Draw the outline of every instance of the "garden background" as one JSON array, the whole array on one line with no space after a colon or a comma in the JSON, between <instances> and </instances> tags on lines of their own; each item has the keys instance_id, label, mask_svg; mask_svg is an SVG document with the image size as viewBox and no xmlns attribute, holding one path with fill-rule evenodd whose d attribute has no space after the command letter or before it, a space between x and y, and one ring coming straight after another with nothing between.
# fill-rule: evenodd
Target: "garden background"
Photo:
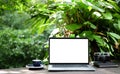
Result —
<instances>
[{"instance_id":1,"label":"garden background","mask_svg":"<svg viewBox=\"0 0 120 74\"><path fill-rule=\"evenodd\" d=\"M10 68L23 67L27 64L32 62L30 61L36 58L42 60L46 65L48 62L48 50L49 46L48 45L48 41L49 37L69 37L76 38L74 37L84 38L88 38L90 43L89 50L90 50L91 60L93 60L93 56L92 58L94 52L101 52L105 51L106 52L110 52L112 59L119 60L120 60L120 1L118 0L0 0L0 69L6 68Z\"/></svg>"}]
</instances>

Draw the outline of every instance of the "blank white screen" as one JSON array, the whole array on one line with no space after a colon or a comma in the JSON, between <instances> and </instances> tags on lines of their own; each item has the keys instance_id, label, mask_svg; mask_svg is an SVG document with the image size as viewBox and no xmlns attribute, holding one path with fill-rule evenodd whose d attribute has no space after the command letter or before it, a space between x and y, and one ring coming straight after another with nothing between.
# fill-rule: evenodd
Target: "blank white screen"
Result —
<instances>
[{"instance_id":1,"label":"blank white screen","mask_svg":"<svg viewBox=\"0 0 120 74\"><path fill-rule=\"evenodd\" d=\"M50 63L88 63L88 39L50 39Z\"/></svg>"}]
</instances>

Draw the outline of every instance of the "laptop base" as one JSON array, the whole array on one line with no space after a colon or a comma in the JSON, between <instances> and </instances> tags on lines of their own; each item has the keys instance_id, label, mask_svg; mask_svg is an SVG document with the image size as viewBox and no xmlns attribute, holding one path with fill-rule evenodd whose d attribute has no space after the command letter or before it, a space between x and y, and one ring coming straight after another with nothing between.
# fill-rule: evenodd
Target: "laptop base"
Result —
<instances>
[{"instance_id":1,"label":"laptop base","mask_svg":"<svg viewBox=\"0 0 120 74\"><path fill-rule=\"evenodd\" d=\"M53 65L48 65L48 71L95 71L95 68L90 65L89 65L86 67L81 67L83 66L79 67L53 67Z\"/></svg>"}]
</instances>

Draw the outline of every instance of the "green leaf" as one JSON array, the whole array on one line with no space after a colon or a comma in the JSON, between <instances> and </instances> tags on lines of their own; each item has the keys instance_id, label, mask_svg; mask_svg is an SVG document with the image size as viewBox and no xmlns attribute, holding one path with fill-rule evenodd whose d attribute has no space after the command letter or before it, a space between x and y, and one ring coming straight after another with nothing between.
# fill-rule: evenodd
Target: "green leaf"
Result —
<instances>
[{"instance_id":1,"label":"green leaf","mask_svg":"<svg viewBox=\"0 0 120 74\"><path fill-rule=\"evenodd\" d=\"M109 9L113 9L114 6L110 3L105 1L98 1L99 4L104 7Z\"/></svg>"},{"instance_id":2,"label":"green leaf","mask_svg":"<svg viewBox=\"0 0 120 74\"><path fill-rule=\"evenodd\" d=\"M43 25L45 24L41 25L40 25L37 31L38 31L38 34L41 34L45 29L47 25Z\"/></svg>"},{"instance_id":3,"label":"green leaf","mask_svg":"<svg viewBox=\"0 0 120 74\"><path fill-rule=\"evenodd\" d=\"M86 1L87 0L82 0L82 2L86 5L93 7L92 8L101 12L102 12L106 11L102 8L98 7L90 2Z\"/></svg>"},{"instance_id":4,"label":"green leaf","mask_svg":"<svg viewBox=\"0 0 120 74\"><path fill-rule=\"evenodd\" d=\"M75 34L70 34L70 38L75 38Z\"/></svg>"},{"instance_id":5,"label":"green leaf","mask_svg":"<svg viewBox=\"0 0 120 74\"><path fill-rule=\"evenodd\" d=\"M110 44L111 51L114 52L113 46L111 45Z\"/></svg>"},{"instance_id":6,"label":"green leaf","mask_svg":"<svg viewBox=\"0 0 120 74\"><path fill-rule=\"evenodd\" d=\"M104 50L100 47L99 46L100 52L104 52Z\"/></svg>"},{"instance_id":7,"label":"green leaf","mask_svg":"<svg viewBox=\"0 0 120 74\"><path fill-rule=\"evenodd\" d=\"M118 22L119 28L120 26L120 20L119 18Z\"/></svg>"},{"instance_id":8,"label":"green leaf","mask_svg":"<svg viewBox=\"0 0 120 74\"><path fill-rule=\"evenodd\" d=\"M118 23L115 23L113 24L116 30L117 29L119 32L120 30L120 20L118 20Z\"/></svg>"},{"instance_id":9,"label":"green leaf","mask_svg":"<svg viewBox=\"0 0 120 74\"><path fill-rule=\"evenodd\" d=\"M111 13L109 12L105 12L107 13L103 13L104 18L110 20L113 18Z\"/></svg>"},{"instance_id":10,"label":"green leaf","mask_svg":"<svg viewBox=\"0 0 120 74\"><path fill-rule=\"evenodd\" d=\"M89 5L88 10L91 11L92 9L91 5L90 7Z\"/></svg>"},{"instance_id":11,"label":"green leaf","mask_svg":"<svg viewBox=\"0 0 120 74\"><path fill-rule=\"evenodd\" d=\"M112 6L113 4L114 9L118 12L120 12L120 8L115 1L109 0L107 1L109 1Z\"/></svg>"},{"instance_id":12,"label":"green leaf","mask_svg":"<svg viewBox=\"0 0 120 74\"><path fill-rule=\"evenodd\" d=\"M114 15L113 13L113 17L118 18L116 19L120 19L120 14L119 13L115 13Z\"/></svg>"},{"instance_id":13,"label":"green leaf","mask_svg":"<svg viewBox=\"0 0 120 74\"><path fill-rule=\"evenodd\" d=\"M110 37L113 39L114 43L117 43L117 41L114 37Z\"/></svg>"},{"instance_id":14,"label":"green leaf","mask_svg":"<svg viewBox=\"0 0 120 74\"><path fill-rule=\"evenodd\" d=\"M95 39L99 46L104 46L104 40L100 37L102 36L94 35L93 38Z\"/></svg>"},{"instance_id":15,"label":"green leaf","mask_svg":"<svg viewBox=\"0 0 120 74\"><path fill-rule=\"evenodd\" d=\"M94 33L93 35L92 31L84 31L80 34L79 35L81 38L83 38L81 37L88 38L92 41L93 41L93 37Z\"/></svg>"},{"instance_id":16,"label":"green leaf","mask_svg":"<svg viewBox=\"0 0 120 74\"><path fill-rule=\"evenodd\" d=\"M72 24L64 26L69 30L74 31L82 27L82 25L75 24Z\"/></svg>"},{"instance_id":17,"label":"green leaf","mask_svg":"<svg viewBox=\"0 0 120 74\"><path fill-rule=\"evenodd\" d=\"M112 32L107 32L108 35L113 37L117 39L120 39L120 35L117 34Z\"/></svg>"},{"instance_id":18,"label":"green leaf","mask_svg":"<svg viewBox=\"0 0 120 74\"><path fill-rule=\"evenodd\" d=\"M33 33L37 33L41 34L46 28L47 26L51 25L51 23L55 22L53 21L49 23L48 20L46 22L46 18L43 18L39 17L41 18L36 18L36 21L35 19L32 23L31 21L32 25L30 29L32 32ZM34 18L33 17L33 19L34 19Z\"/></svg>"},{"instance_id":19,"label":"green leaf","mask_svg":"<svg viewBox=\"0 0 120 74\"><path fill-rule=\"evenodd\" d=\"M90 26L92 29L96 29L96 26L90 22L88 21L83 24L89 25L90 25Z\"/></svg>"}]
</instances>

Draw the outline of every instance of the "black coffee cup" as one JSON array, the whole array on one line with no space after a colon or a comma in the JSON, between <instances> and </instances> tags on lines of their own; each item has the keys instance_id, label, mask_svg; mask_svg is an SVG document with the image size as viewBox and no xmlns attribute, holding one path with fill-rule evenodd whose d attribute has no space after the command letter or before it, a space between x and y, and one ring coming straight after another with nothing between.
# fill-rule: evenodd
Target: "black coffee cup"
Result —
<instances>
[{"instance_id":1,"label":"black coffee cup","mask_svg":"<svg viewBox=\"0 0 120 74\"><path fill-rule=\"evenodd\" d=\"M33 66L41 66L42 63L41 60L35 59L36 60L32 60L33 64Z\"/></svg>"}]
</instances>

